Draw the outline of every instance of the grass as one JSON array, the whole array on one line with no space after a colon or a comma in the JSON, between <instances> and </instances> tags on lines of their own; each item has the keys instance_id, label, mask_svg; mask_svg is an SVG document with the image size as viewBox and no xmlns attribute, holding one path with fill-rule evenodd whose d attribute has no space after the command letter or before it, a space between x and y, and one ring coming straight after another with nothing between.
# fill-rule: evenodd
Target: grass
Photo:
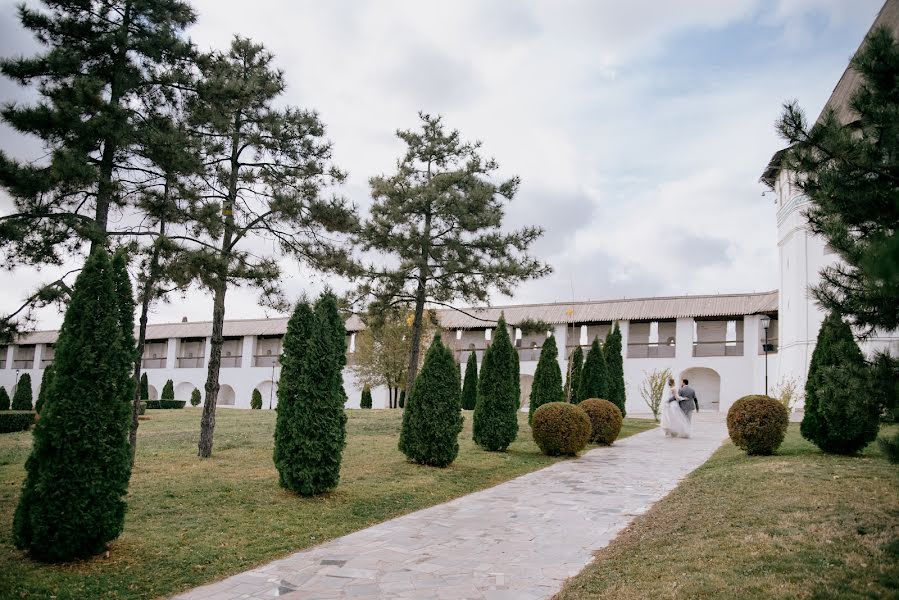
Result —
<instances>
[{"instance_id":1,"label":"grass","mask_svg":"<svg viewBox=\"0 0 899 600\"><path fill-rule=\"evenodd\" d=\"M131 479L124 535L110 545L109 556L59 566L34 563L11 545L11 524L31 443L31 432L0 435L0 584L1 598L149 598L166 595L221 578L382 521L494 485L561 460L541 455L532 441L525 414L520 414L519 437L506 453L484 452L471 443L471 413L467 411L459 457L449 468L440 469L409 464L397 449L401 412L349 410L348 437L338 489L327 495L310 499L299 498L279 488L272 458L274 411L218 411L213 459L201 461L196 456L200 409L148 411L151 418L140 423L137 461ZM621 437L655 427L652 421L626 419Z\"/></svg>"},{"instance_id":2,"label":"grass","mask_svg":"<svg viewBox=\"0 0 899 600\"><path fill-rule=\"evenodd\" d=\"M646 514L639 518L608 547L597 553L596 561L568 583L555 600L665 598L896 598L899 587L899 469L883 457L874 443L859 457L827 456L801 438L794 423L777 456L748 457L729 443Z\"/></svg>"}]
</instances>

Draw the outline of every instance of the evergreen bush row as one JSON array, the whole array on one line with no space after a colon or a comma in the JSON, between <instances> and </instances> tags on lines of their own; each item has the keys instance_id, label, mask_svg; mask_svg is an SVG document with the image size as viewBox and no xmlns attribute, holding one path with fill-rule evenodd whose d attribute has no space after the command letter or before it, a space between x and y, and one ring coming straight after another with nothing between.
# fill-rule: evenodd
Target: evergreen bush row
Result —
<instances>
[{"instance_id":1,"label":"evergreen bush row","mask_svg":"<svg viewBox=\"0 0 899 600\"><path fill-rule=\"evenodd\" d=\"M27 430L35 421L36 412L32 411L15 411L5 410L0 413L0 433L7 433L23 431Z\"/></svg>"},{"instance_id":2,"label":"evergreen bush row","mask_svg":"<svg viewBox=\"0 0 899 600\"><path fill-rule=\"evenodd\" d=\"M159 400L148 400L144 401L146 404L148 409L152 409L156 410L161 409L183 409L188 402L184 400L166 399Z\"/></svg>"}]
</instances>

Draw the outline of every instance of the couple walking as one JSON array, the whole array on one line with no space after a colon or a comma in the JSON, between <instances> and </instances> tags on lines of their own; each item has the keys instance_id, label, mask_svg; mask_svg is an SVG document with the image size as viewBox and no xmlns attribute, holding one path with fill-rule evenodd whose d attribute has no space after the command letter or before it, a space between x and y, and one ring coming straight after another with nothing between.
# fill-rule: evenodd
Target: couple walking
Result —
<instances>
[{"instance_id":1,"label":"couple walking","mask_svg":"<svg viewBox=\"0 0 899 600\"><path fill-rule=\"evenodd\" d=\"M690 387L688 379L682 379L683 384L680 388L676 388L674 378L669 378L668 383L668 389L663 394L662 400L661 427L667 437L676 437L689 438L692 433L692 414L694 410L698 412L698 400L694 389Z\"/></svg>"}]
</instances>

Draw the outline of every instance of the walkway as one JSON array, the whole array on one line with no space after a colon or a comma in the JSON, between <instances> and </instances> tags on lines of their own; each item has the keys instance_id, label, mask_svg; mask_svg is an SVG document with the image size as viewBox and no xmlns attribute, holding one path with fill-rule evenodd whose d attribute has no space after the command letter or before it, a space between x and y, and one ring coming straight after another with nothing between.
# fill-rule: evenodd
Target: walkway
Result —
<instances>
[{"instance_id":1,"label":"walkway","mask_svg":"<svg viewBox=\"0 0 899 600\"><path fill-rule=\"evenodd\" d=\"M706 461L727 435L723 415L700 413L692 440L666 439L658 429L623 439L611 447L592 450L576 460L565 461L486 490L379 524L224 580L181 594L177 600L260 600L278 597L287 600L363 598L408 598L524 600L548 598L559 590L565 579L576 574L592 560L593 552L607 545L629 522L674 488L680 479Z\"/></svg>"}]
</instances>

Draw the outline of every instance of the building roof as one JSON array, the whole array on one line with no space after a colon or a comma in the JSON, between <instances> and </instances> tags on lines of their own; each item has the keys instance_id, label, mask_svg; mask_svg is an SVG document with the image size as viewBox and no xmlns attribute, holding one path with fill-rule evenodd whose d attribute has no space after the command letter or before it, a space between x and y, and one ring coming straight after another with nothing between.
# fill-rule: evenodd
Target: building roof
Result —
<instances>
[{"instance_id":1,"label":"building roof","mask_svg":"<svg viewBox=\"0 0 899 600\"><path fill-rule=\"evenodd\" d=\"M828 110L833 110L841 121L845 123L851 118L849 103L851 96L861 83L861 75L853 69L850 64L844 71L818 117L819 121ZM899 0L886 0L870 28L855 53L856 55L861 50L869 34L878 27L885 27L892 31L894 35L899 36ZM781 160L786 149L781 149L774 154L760 177L760 181L773 189L775 181L781 169Z\"/></svg>"},{"instance_id":2,"label":"building roof","mask_svg":"<svg viewBox=\"0 0 899 600\"><path fill-rule=\"evenodd\" d=\"M446 329L474 329L492 327L503 312L508 322L515 323L527 320L542 321L549 324L574 324L631 320L666 320L681 317L730 317L761 313L775 313L778 308L778 293L774 291L764 293L681 296L556 303L530 304L454 309L441 309L436 312L442 327ZM282 335L286 332L288 317L265 319L225 320L224 337ZM147 340L175 338L203 338L211 336L212 326L210 321L152 324L147 326ZM37 331L25 335L16 342L19 344L55 343L59 331ZM364 330L365 325L358 315L353 315L345 322L348 333Z\"/></svg>"}]
</instances>

